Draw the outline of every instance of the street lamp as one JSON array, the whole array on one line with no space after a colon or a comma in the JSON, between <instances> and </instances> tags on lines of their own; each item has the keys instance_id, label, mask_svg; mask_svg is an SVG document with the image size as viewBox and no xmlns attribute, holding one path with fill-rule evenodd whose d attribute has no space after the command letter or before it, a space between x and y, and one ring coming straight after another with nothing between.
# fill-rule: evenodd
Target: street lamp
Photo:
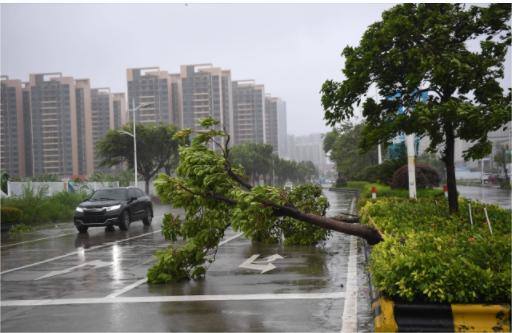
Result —
<instances>
[{"instance_id":1,"label":"street lamp","mask_svg":"<svg viewBox=\"0 0 512 333\"><path fill-rule=\"evenodd\" d=\"M132 117L133 125L133 134L123 130L119 130L118 132L122 134L125 134L130 136L133 137L134 149L134 173L135 181L134 179L135 187L138 187L138 180L137 165L138 167L137 160L137 155L136 134L135 115L135 111L138 111L141 107L145 107L155 104L153 103L143 103L139 105L139 106L135 108L135 102L133 98L132 100L132 110L128 109L128 112L133 112L133 119Z\"/></svg>"}]
</instances>

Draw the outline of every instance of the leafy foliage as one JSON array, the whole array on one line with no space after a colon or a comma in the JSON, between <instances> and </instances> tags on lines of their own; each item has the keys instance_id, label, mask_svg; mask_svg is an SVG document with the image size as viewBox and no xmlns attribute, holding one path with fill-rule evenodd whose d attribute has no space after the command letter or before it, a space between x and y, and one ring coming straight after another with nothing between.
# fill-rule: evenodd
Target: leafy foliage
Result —
<instances>
[{"instance_id":1,"label":"leafy foliage","mask_svg":"<svg viewBox=\"0 0 512 333\"><path fill-rule=\"evenodd\" d=\"M0 181L0 188L3 192L7 194L8 190L8 185L9 177L8 173L4 172L1 172Z\"/></svg>"},{"instance_id":2,"label":"leafy foliage","mask_svg":"<svg viewBox=\"0 0 512 333\"><path fill-rule=\"evenodd\" d=\"M332 126L353 116L354 106L363 105L363 115L368 125L364 129L362 146L368 150L378 143L385 143L400 133L415 133L420 136L428 135L431 141L430 150L441 150L447 173L450 211L456 212L458 208L455 174L454 153L455 137L474 143L465 153L466 158L480 158L490 153L490 144L486 133L496 130L511 119L510 92L505 95L499 81L504 75L504 62L511 39L510 19L511 5L502 3L481 7L458 4L406 4L398 5L383 13L382 20L369 26L357 47L346 46L342 53L346 60L343 72L346 78L343 82L327 81L322 86L322 102L327 123ZM377 89L380 100L366 97L372 88ZM479 42L479 50L470 49L471 42ZM418 102L421 95L428 94L428 102Z\"/></svg>"},{"instance_id":3,"label":"leafy foliage","mask_svg":"<svg viewBox=\"0 0 512 333\"><path fill-rule=\"evenodd\" d=\"M0 222L5 223L15 223L20 221L22 215L22 211L20 209L13 207L3 207L0 209L1 213L1 217Z\"/></svg>"},{"instance_id":4,"label":"leafy foliage","mask_svg":"<svg viewBox=\"0 0 512 333\"><path fill-rule=\"evenodd\" d=\"M56 193L51 196L47 196L47 189L41 187L36 190L29 186L23 187L23 192L21 196L5 198L0 199L2 207L13 207L23 211L19 222L23 224L30 225L52 222L69 221L73 216L76 206L87 197L87 193L77 192L60 192Z\"/></svg>"},{"instance_id":5,"label":"leafy foliage","mask_svg":"<svg viewBox=\"0 0 512 333\"><path fill-rule=\"evenodd\" d=\"M230 152L230 160L232 164L238 165L242 166L246 175L248 175L252 183L258 183L261 175L266 180L265 183L276 183L280 185L284 185L288 181L295 183L311 182L314 177L318 176L318 171L312 161L302 161L298 162L289 160L282 159L278 156L272 153L273 149L271 145L248 143L245 144L237 145L232 148Z\"/></svg>"},{"instance_id":6,"label":"leafy foliage","mask_svg":"<svg viewBox=\"0 0 512 333\"><path fill-rule=\"evenodd\" d=\"M137 154L137 169L143 177L146 183L146 193L149 193L149 182L161 169L165 169L167 173L171 172L178 160L178 148L179 142L172 138L176 132L176 128L171 124L136 124ZM97 143L97 153L101 158L101 166L113 166L127 162L130 169L134 169L134 156L133 137L124 133L129 133L133 132L133 124L126 124L123 128L122 132L117 130L109 130L103 139Z\"/></svg>"},{"instance_id":7,"label":"leafy foliage","mask_svg":"<svg viewBox=\"0 0 512 333\"><path fill-rule=\"evenodd\" d=\"M390 197L367 202L361 210L362 222L376 225L384 234L384 241L372 249L370 268L374 285L387 296L413 301L461 303L497 303L502 302L510 303L511 257L512 250L510 240L511 235L510 212L493 206L461 200L461 213L449 215L447 211L447 201L443 198L420 198L417 202L403 198ZM494 232L492 236L489 231L483 210L486 206ZM470 224L468 206L471 203L474 226Z\"/></svg>"},{"instance_id":8,"label":"leafy foliage","mask_svg":"<svg viewBox=\"0 0 512 333\"><path fill-rule=\"evenodd\" d=\"M351 180L362 179L362 171L366 168L377 164L377 151L375 146L371 151L365 152L357 146L362 139L362 132L365 125L363 124L353 125L349 123L343 123L339 129L335 129L324 137L324 150L330 153L330 159L335 163L338 174L344 178Z\"/></svg>"},{"instance_id":9,"label":"leafy foliage","mask_svg":"<svg viewBox=\"0 0 512 333\"><path fill-rule=\"evenodd\" d=\"M218 137L227 136L221 131L211 129L216 123L207 118L202 125L208 127L194 136L190 145L182 145L179 149L180 161L176 171L176 177L160 174L155 182L155 186L162 201L170 203L177 208L184 208L185 217L168 214L164 217L163 234L167 239L175 241L183 239L184 243L175 244L157 254L157 262L148 272L148 282L153 283L164 283L186 279L195 279L203 277L209 264L213 261L220 240L230 225L234 230L243 232L246 237L257 241L272 242L280 241L284 234L286 244L301 244L313 245L327 238L329 231L324 227L326 219L321 218L325 213L328 203L321 193L321 188L313 185L298 186L291 190L269 186L253 186L245 181L246 177L241 166L232 164L228 147L229 137L225 140L225 146L221 145ZM192 132L187 129L178 132L175 136L183 138L190 136ZM362 232L374 232L369 228L360 225ZM306 225L296 219L316 224ZM216 146L215 151L209 148L211 144Z\"/></svg>"},{"instance_id":10,"label":"leafy foliage","mask_svg":"<svg viewBox=\"0 0 512 333\"><path fill-rule=\"evenodd\" d=\"M440 177L436 170L426 165L416 164L415 167L415 172L416 184L417 188L431 188L439 186L441 178ZM408 167L406 164L395 171L392 177L391 186L393 188L401 188L405 189L409 187Z\"/></svg>"},{"instance_id":11,"label":"leafy foliage","mask_svg":"<svg viewBox=\"0 0 512 333\"><path fill-rule=\"evenodd\" d=\"M25 233L30 232L34 229L30 226L25 224L15 224L17 225L13 225L9 230L9 235L12 236L16 236Z\"/></svg>"}]
</instances>

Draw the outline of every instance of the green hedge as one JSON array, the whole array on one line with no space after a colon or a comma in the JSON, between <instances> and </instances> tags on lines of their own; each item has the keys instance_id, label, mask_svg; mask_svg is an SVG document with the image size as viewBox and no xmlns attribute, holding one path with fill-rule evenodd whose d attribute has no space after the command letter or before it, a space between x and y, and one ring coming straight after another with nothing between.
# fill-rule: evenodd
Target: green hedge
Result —
<instances>
[{"instance_id":1,"label":"green hedge","mask_svg":"<svg viewBox=\"0 0 512 333\"><path fill-rule=\"evenodd\" d=\"M460 214L449 215L446 198L434 196L420 198L416 201L398 197L381 198L375 201L368 200L360 211L362 223L376 226L384 236L384 241L373 247L370 262L370 270L374 286L385 295L399 299L430 302L469 303L511 303L511 264L512 257L510 211L494 206L460 199ZM493 231L491 236L484 214L483 207L487 208ZM470 225L468 203L471 203L474 226Z\"/></svg>"},{"instance_id":2,"label":"green hedge","mask_svg":"<svg viewBox=\"0 0 512 333\"><path fill-rule=\"evenodd\" d=\"M1 198L1 207L13 207L19 209L22 213L19 222L23 224L31 225L52 222L56 222L71 221L76 207L79 203L86 199L87 194L79 192L72 193L66 192L60 192L50 196L46 196L45 191L36 191L26 188L21 196L5 198Z\"/></svg>"},{"instance_id":3,"label":"green hedge","mask_svg":"<svg viewBox=\"0 0 512 333\"><path fill-rule=\"evenodd\" d=\"M23 212L19 209L14 207L2 207L0 211L1 211L1 223L15 223L20 222L21 217Z\"/></svg>"}]
</instances>

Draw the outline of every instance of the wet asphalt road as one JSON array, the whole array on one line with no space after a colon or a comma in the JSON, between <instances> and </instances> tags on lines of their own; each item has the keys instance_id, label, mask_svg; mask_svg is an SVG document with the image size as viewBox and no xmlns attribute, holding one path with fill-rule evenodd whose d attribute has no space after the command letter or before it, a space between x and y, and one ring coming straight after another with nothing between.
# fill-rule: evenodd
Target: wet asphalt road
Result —
<instances>
[{"instance_id":1,"label":"wet asphalt road","mask_svg":"<svg viewBox=\"0 0 512 333\"><path fill-rule=\"evenodd\" d=\"M507 209L511 209L511 190L505 190L494 187L463 186L459 185L458 184L457 189L460 195L467 198L480 201L485 203L494 204Z\"/></svg>"},{"instance_id":2,"label":"wet asphalt road","mask_svg":"<svg viewBox=\"0 0 512 333\"><path fill-rule=\"evenodd\" d=\"M144 280L148 269L154 261L154 250L170 245L160 234L161 215L168 209L160 205L156 210L152 226L144 228L141 222L134 222L128 232L106 232L101 228L93 228L85 235L79 235L69 226L39 231L20 239L2 239L1 258L1 331L73 332L116 331L278 331L294 332L305 331L339 331L343 328L361 332L371 331L369 288L364 266L365 260L362 241L336 232L322 247L288 247L252 243L233 231L227 233L204 280L161 285L148 285ZM275 268L262 274L257 270L238 267L247 259L258 254L261 260L277 253L284 258L271 261ZM350 210L352 195L326 191L331 205L330 214ZM261 266L266 262L253 263Z\"/></svg>"}]
</instances>

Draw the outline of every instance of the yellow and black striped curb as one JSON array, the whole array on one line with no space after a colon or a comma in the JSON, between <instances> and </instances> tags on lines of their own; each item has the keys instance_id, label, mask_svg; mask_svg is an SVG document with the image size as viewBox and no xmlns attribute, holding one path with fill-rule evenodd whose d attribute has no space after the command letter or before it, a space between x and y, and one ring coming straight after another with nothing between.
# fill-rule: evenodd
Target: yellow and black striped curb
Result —
<instances>
[{"instance_id":1,"label":"yellow and black striped curb","mask_svg":"<svg viewBox=\"0 0 512 333\"><path fill-rule=\"evenodd\" d=\"M510 332L511 324L511 305L460 304L420 304L396 302L384 297L380 297L372 303L372 310L374 318L374 326L375 332Z\"/></svg>"}]
</instances>

